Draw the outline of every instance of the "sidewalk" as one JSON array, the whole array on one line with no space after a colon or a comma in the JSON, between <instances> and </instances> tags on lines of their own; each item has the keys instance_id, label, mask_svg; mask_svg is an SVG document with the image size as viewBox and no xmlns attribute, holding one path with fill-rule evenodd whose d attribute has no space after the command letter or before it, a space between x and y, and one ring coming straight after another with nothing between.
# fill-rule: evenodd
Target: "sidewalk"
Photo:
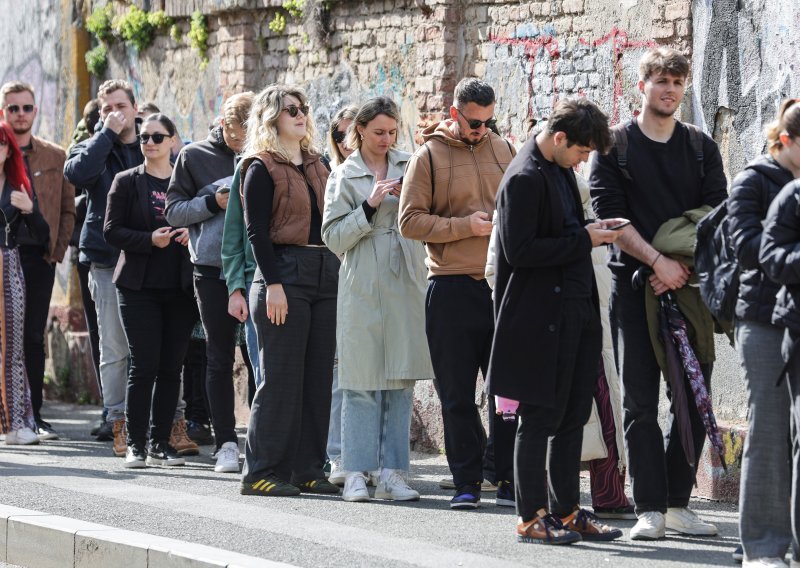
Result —
<instances>
[{"instance_id":1,"label":"sidewalk","mask_svg":"<svg viewBox=\"0 0 800 568\"><path fill-rule=\"evenodd\" d=\"M75 559L63 559L68 566L237 566L242 554L258 560L252 566L274 566L273 562L299 566L530 566L548 563L553 566L643 566L732 566L731 554L738 540L736 508L730 504L696 500L691 504L703 517L719 525L721 535L711 538L669 536L665 541L632 543L627 536L633 521L618 522L626 536L611 544L581 543L566 548L516 544L513 534L515 511L495 506L493 494L484 494L483 507L475 512L454 512L447 507L451 493L438 489L438 481L449 474L443 455L413 454L411 485L422 493L420 502L396 504L378 501L367 504L350 504L336 497L259 498L238 495L239 475L214 473L209 446L182 468L151 468L133 471L122 468L122 459L111 456L110 443L97 442L87 433L99 413L96 408L47 403L44 415L64 438L32 447L0 446L0 475L2 479L1 504L73 519L73 527L95 531L91 535L98 549L120 540L140 551L152 550L154 559L167 541L176 552L167 564L134 564L131 552L123 564L79 564L81 550L91 550L83 534L72 533ZM35 517L14 517L6 530L2 523L5 516L0 507L0 559L30 568L47 568L41 564L27 564L5 554L4 538L19 535L10 528L18 521L33 526ZM52 549L65 532L49 529L39 534L42 550ZM212 555L191 560L180 556L179 551ZM583 505L591 504L588 494L583 494ZM586 478L582 489L589 490Z\"/></svg>"}]
</instances>

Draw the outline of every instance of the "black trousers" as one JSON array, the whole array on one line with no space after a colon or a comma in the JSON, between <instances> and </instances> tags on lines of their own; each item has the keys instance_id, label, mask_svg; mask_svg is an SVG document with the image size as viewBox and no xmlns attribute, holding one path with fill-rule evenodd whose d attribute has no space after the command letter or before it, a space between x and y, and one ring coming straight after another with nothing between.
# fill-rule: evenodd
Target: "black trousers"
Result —
<instances>
[{"instance_id":1,"label":"black trousers","mask_svg":"<svg viewBox=\"0 0 800 568\"><path fill-rule=\"evenodd\" d=\"M44 339L55 275L55 264L51 264L43 256L46 252L42 247L19 246L20 260L25 281L26 295L24 329L24 349L26 369L31 392L31 399L35 421L40 421L43 398L45 359Z\"/></svg>"},{"instance_id":2,"label":"black trousers","mask_svg":"<svg viewBox=\"0 0 800 568\"><path fill-rule=\"evenodd\" d=\"M687 463L673 415L670 411L667 433L663 434L658 422L661 370L655 357L648 330L645 310L644 289L632 290L630 278L614 274L610 307L610 317L617 365L623 387L624 430L628 456L628 469L631 480L636 512L655 511L666 512L667 507L687 507L695 479L696 469ZM696 457L701 455L706 436L704 427L691 394L691 389L687 380L686 389L689 399L689 412ZM710 395L713 364L701 364L707 389Z\"/></svg>"},{"instance_id":3,"label":"black trousers","mask_svg":"<svg viewBox=\"0 0 800 568\"><path fill-rule=\"evenodd\" d=\"M148 426L152 415L151 439L157 441L168 441L180 390L181 369L196 316L196 311L193 299L180 289L150 289L134 290L122 287L117 288L121 318L130 349L130 367L127 388L126 417L128 437L128 443L143 444L147 437Z\"/></svg>"},{"instance_id":4,"label":"black trousers","mask_svg":"<svg viewBox=\"0 0 800 568\"><path fill-rule=\"evenodd\" d=\"M102 384L100 380L100 369L99 330L97 322L97 315L95 305L90 292L88 284L88 277L90 269L88 265L78 262L78 255L76 249L76 253L73 257L78 275L86 322L92 350L92 357L94 364L95 374L98 386L98 391L102 398Z\"/></svg>"},{"instance_id":5,"label":"black trousers","mask_svg":"<svg viewBox=\"0 0 800 568\"><path fill-rule=\"evenodd\" d=\"M478 370L486 376L494 330L494 315L490 288L485 280L478 280L466 275L434 276L429 281L426 300L426 332L442 410L447 460L456 486L480 483L484 479L483 466L485 434L475 402L475 395ZM513 446L515 423L507 423L492 411L490 418L490 434L488 444L494 463L494 480L513 480Z\"/></svg>"},{"instance_id":6,"label":"black trousers","mask_svg":"<svg viewBox=\"0 0 800 568\"><path fill-rule=\"evenodd\" d=\"M206 390L217 449L227 442L238 442L235 427L233 371L237 320L228 313L228 291L225 281L217 278L208 278L195 275L194 286L206 339Z\"/></svg>"},{"instance_id":7,"label":"black trousers","mask_svg":"<svg viewBox=\"0 0 800 568\"><path fill-rule=\"evenodd\" d=\"M258 278L251 288L251 315L254 319L264 380L256 392L252 405L246 445L243 481L248 484L269 475L297 484L323 477L330 412L332 378L335 349L337 291L339 260L328 249L313 247L283 247L281 263L292 267L283 279L283 287L288 303L288 315L284 325L273 325L266 315L266 285Z\"/></svg>"},{"instance_id":8,"label":"black trousers","mask_svg":"<svg viewBox=\"0 0 800 568\"><path fill-rule=\"evenodd\" d=\"M206 341L192 339L189 344L183 366L183 382L184 386L183 395L186 403L185 416L188 420L206 425L210 424L207 395L205 385L206 379Z\"/></svg>"},{"instance_id":9,"label":"black trousers","mask_svg":"<svg viewBox=\"0 0 800 568\"><path fill-rule=\"evenodd\" d=\"M791 330L786 329L781 348L784 361L788 361L786 377L791 398L791 426L793 465L793 473L791 500L792 542L792 559L794 563L800 561L800 345L796 345L800 340L800 334ZM783 383L774 388L787 388ZM776 432L776 437L780 436L780 432Z\"/></svg>"},{"instance_id":10,"label":"black trousers","mask_svg":"<svg viewBox=\"0 0 800 568\"><path fill-rule=\"evenodd\" d=\"M525 522L535 517L539 509L545 509L557 516L566 517L580 504L579 472L584 426L590 415L597 377L597 366L601 356L602 342L602 330L599 314L590 298L580 299L565 299L561 316L558 348L555 404L552 408L520 403L519 418L514 456L515 465L517 513ZM549 450L549 468L547 467L548 441L550 437Z\"/></svg>"}]
</instances>

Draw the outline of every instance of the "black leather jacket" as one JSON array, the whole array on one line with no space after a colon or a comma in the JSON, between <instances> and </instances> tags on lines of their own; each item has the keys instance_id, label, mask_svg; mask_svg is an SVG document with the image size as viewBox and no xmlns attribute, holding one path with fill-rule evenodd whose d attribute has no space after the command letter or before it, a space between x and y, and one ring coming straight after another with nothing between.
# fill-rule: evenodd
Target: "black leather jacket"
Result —
<instances>
[{"instance_id":1,"label":"black leather jacket","mask_svg":"<svg viewBox=\"0 0 800 568\"><path fill-rule=\"evenodd\" d=\"M778 294L772 317L772 323L788 328L796 333L800 333L800 180L794 180L781 190L770 206L766 220L759 256L761 265L768 276L783 286Z\"/></svg>"},{"instance_id":2,"label":"black leather jacket","mask_svg":"<svg viewBox=\"0 0 800 568\"><path fill-rule=\"evenodd\" d=\"M33 212L26 215L11 204L11 192L15 191L7 181L0 195L0 248L17 248L17 237L20 226L25 223L31 236L46 249L49 247L49 227L39 209L35 194L33 198Z\"/></svg>"},{"instance_id":3,"label":"black leather jacket","mask_svg":"<svg viewBox=\"0 0 800 568\"><path fill-rule=\"evenodd\" d=\"M727 204L732 241L740 268L740 288L735 310L735 314L738 319L770 323L776 299L780 286L769 278L760 267L758 260L758 255L761 244L763 227L762 223L773 200L783 187L794 179L791 172L784 168L769 155L763 155L747 165L745 169L734 178Z\"/></svg>"}]
</instances>

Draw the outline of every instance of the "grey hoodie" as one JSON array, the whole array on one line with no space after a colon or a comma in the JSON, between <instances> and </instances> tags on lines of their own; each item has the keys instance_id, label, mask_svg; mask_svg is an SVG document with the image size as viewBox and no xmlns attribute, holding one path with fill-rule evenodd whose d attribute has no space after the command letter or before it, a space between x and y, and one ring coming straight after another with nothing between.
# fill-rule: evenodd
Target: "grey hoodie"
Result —
<instances>
[{"instance_id":1,"label":"grey hoodie","mask_svg":"<svg viewBox=\"0 0 800 568\"><path fill-rule=\"evenodd\" d=\"M188 227L190 235L189 251L193 265L222 269L221 250L225 211L216 204L215 192L222 185L230 186L236 163L236 156L223 140L221 126L216 126L209 134L208 138L204 141L191 144L182 149L176 161L166 196L166 218L168 223L174 227ZM220 270L219 278L224 278Z\"/></svg>"}]
</instances>

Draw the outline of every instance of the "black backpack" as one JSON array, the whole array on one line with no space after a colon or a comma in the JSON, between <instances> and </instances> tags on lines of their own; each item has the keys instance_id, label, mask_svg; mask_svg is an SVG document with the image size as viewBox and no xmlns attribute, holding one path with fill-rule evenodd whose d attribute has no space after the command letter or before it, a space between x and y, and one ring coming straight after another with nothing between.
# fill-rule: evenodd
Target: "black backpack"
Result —
<instances>
[{"instance_id":1,"label":"black backpack","mask_svg":"<svg viewBox=\"0 0 800 568\"><path fill-rule=\"evenodd\" d=\"M695 271L698 277L700 294L709 310L723 329L731 325L734 319L735 306L739 293L739 275L740 271L729 230L730 219L727 214L727 203L723 202L706 215L697 225L697 237L695 255Z\"/></svg>"},{"instance_id":2,"label":"black backpack","mask_svg":"<svg viewBox=\"0 0 800 568\"><path fill-rule=\"evenodd\" d=\"M628 141L626 128L629 123L621 123L611 127L611 131L613 142L613 146L617 151L617 163L624 177L629 180L633 181L631 176L627 169L627 155ZM688 129L690 140L699 168L699 174L702 179L705 175L704 169L703 132L699 127L690 123L681 123ZM632 122L636 120L632 118Z\"/></svg>"}]
</instances>

